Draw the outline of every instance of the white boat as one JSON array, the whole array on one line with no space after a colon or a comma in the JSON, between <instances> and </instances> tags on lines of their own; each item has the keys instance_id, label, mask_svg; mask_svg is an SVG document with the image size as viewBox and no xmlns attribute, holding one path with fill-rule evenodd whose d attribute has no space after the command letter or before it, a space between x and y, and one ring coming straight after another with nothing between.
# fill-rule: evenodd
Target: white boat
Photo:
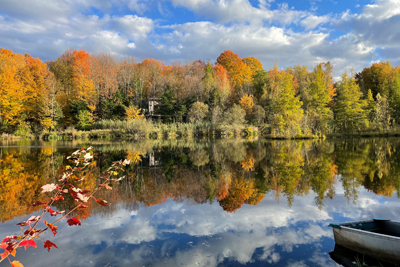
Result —
<instances>
[{"instance_id":1,"label":"white boat","mask_svg":"<svg viewBox=\"0 0 400 267\"><path fill-rule=\"evenodd\" d=\"M337 224L329 224L333 229L334 236L336 244L360 253L391 263L400 264L400 222L386 219L373 219L373 220L350 222Z\"/></svg>"}]
</instances>

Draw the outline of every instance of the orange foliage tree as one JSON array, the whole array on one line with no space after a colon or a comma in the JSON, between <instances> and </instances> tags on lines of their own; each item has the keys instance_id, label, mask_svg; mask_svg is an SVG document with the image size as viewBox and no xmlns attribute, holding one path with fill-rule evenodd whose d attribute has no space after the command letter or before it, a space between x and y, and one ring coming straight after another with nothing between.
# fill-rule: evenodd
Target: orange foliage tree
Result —
<instances>
[{"instance_id":1,"label":"orange foliage tree","mask_svg":"<svg viewBox=\"0 0 400 267\"><path fill-rule=\"evenodd\" d=\"M246 57L241 60L250 68L251 72L251 76L254 77L254 76L258 70L263 70L263 67L261 63L257 58L253 57Z\"/></svg>"},{"instance_id":2,"label":"orange foliage tree","mask_svg":"<svg viewBox=\"0 0 400 267\"><path fill-rule=\"evenodd\" d=\"M15 54L10 50L0 48L0 53L0 121L4 121L11 125L15 125L27 120L32 122L39 126L40 124L44 129L48 129L53 126L50 118L51 112L49 105L50 89L52 81L52 74L47 70L47 66L38 59L35 59L28 55Z\"/></svg>"},{"instance_id":3,"label":"orange foliage tree","mask_svg":"<svg viewBox=\"0 0 400 267\"><path fill-rule=\"evenodd\" d=\"M79 51L75 50L73 53L73 70L74 72L73 77L74 85L76 89L78 100L82 100L87 102L89 109L93 111L95 107L96 98L97 99L91 72L90 55L84 50Z\"/></svg>"},{"instance_id":4,"label":"orange foliage tree","mask_svg":"<svg viewBox=\"0 0 400 267\"><path fill-rule=\"evenodd\" d=\"M217 63L223 66L227 71L229 75L231 84L235 92L241 88L245 83L251 83L251 75L252 73L250 67L248 66L240 59L238 55L229 50L225 50L217 59Z\"/></svg>"},{"instance_id":5,"label":"orange foliage tree","mask_svg":"<svg viewBox=\"0 0 400 267\"><path fill-rule=\"evenodd\" d=\"M223 66L219 64L215 64L214 68L213 66L214 77L216 81L221 97L221 101L222 105L226 104L230 96L231 92L231 88L229 76L227 71Z\"/></svg>"}]
</instances>

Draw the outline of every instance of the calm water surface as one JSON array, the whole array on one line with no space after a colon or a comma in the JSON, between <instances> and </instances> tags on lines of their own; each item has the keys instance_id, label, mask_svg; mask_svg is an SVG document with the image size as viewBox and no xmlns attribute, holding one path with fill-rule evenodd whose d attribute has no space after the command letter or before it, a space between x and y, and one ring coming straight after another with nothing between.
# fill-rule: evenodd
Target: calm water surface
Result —
<instances>
[{"instance_id":1,"label":"calm water surface","mask_svg":"<svg viewBox=\"0 0 400 267\"><path fill-rule=\"evenodd\" d=\"M66 162L64 158L79 147L94 146L94 160L89 169L86 179L76 186L92 190L99 182L99 176L113 161L126 158L134 162L127 170L129 177L112 190L103 190L97 195L113 203L107 208L94 202L74 215L82 220L82 226L68 226L66 222L60 223L58 234L54 237L50 231L41 237L53 241L59 248L47 252L37 240L38 248L19 249L16 258L27 267L32 266L279 266L339 266L328 256L334 247L333 233L328 223L367 219L378 217L400 220L400 203L398 196L400 185L400 139L354 139L354 140L286 142L246 141L149 141L137 143L121 142L41 142L25 141L0 143L0 238L21 232L16 224L39 213L39 207L30 207L31 203L44 199L40 187L45 184L55 182ZM56 203L55 210L68 210L74 206L73 200L68 198L63 202ZM10 266L8 262L3 261L0 266Z\"/></svg>"}]
</instances>

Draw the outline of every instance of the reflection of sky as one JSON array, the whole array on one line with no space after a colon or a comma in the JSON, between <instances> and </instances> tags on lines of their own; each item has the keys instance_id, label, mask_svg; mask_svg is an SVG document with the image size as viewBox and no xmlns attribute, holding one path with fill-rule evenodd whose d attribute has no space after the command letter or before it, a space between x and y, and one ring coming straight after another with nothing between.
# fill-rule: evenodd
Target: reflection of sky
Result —
<instances>
[{"instance_id":1,"label":"reflection of sky","mask_svg":"<svg viewBox=\"0 0 400 267\"><path fill-rule=\"evenodd\" d=\"M258 206L244 205L234 213L228 213L222 210L218 203L197 205L187 202L179 203L169 200L163 204L132 211L119 206L113 214L107 216L95 215L82 222L82 226L69 227L66 223L59 224L59 232L55 238L50 232L43 235L42 240L49 239L58 245L59 249L54 249L49 253L39 245L38 249L30 248L25 251L20 249L17 254L17 259L26 266L52 266L57 262L61 266L232 266L320 266L336 266L328 254L334 247L333 235L328 223L335 221L347 221L383 217L400 220L400 203L397 198L382 198L359 187L359 197L356 205L348 202L344 195L340 183L336 182L336 193L333 199L325 199L322 211L316 207L313 194L303 197L296 197L291 208L283 198L278 204L272 195L267 195ZM14 234L19 228L14 224L24 219L23 218L7 222L0 227L0 236ZM0 266L9 266L8 262L1 262Z\"/></svg>"}]
</instances>

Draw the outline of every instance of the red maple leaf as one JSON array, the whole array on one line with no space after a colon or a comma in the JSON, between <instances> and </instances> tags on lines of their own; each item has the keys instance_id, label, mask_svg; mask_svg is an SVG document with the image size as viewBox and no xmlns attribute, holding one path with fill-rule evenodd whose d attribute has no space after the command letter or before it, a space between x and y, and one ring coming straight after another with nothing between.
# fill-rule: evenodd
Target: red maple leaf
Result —
<instances>
[{"instance_id":1,"label":"red maple leaf","mask_svg":"<svg viewBox=\"0 0 400 267\"><path fill-rule=\"evenodd\" d=\"M57 234L57 226L53 225L52 224L47 222L48 221L43 220L43 221L46 225L52 232L54 236Z\"/></svg>"},{"instance_id":2,"label":"red maple leaf","mask_svg":"<svg viewBox=\"0 0 400 267\"><path fill-rule=\"evenodd\" d=\"M59 214L63 214L65 211L58 212L54 211L53 210L49 208L48 211L51 215L51 216L55 216Z\"/></svg>"},{"instance_id":3,"label":"red maple leaf","mask_svg":"<svg viewBox=\"0 0 400 267\"><path fill-rule=\"evenodd\" d=\"M2 241L2 243L6 243L12 241L12 240L17 238L17 236L9 236L5 237Z\"/></svg>"},{"instance_id":4,"label":"red maple leaf","mask_svg":"<svg viewBox=\"0 0 400 267\"><path fill-rule=\"evenodd\" d=\"M19 225L23 226L30 225L37 221L40 217L41 216L31 216L27 221L16 224Z\"/></svg>"},{"instance_id":5,"label":"red maple leaf","mask_svg":"<svg viewBox=\"0 0 400 267\"><path fill-rule=\"evenodd\" d=\"M44 248L47 248L48 250L49 253L52 246L53 247L54 247L58 249L57 245L48 240L46 240L44 244Z\"/></svg>"},{"instance_id":6,"label":"red maple leaf","mask_svg":"<svg viewBox=\"0 0 400 267\"><path fill-rule=\"evenodd\" d=\"M10 243L2 243L1 242L0 247L4 249L5 251L4 253L0 254L1 260L6 257L7 257L9 253L10 254L14 256L15 256L16 251L13 246L13 243L9 242Z\"/></svg>"},{"instance_id":7,"label":"red maple leaf","mask_svg":"<svg viewBox=\"0 0 400 267\"><path fill-rule=\"evenodd\" d=\"M30 246L31 246L36 248L37 246L35 241L33 240L26 240L22 241L20 244L19 242L19 246L22 246L20 247L24 246L25 247L25 251L29 245Z\"/></svg>"},{"instance_id":8,"label":"red maple leaf","mask_svg":"<svg viewBox=\"0 0 400 267\"><path fill-rule=\"evenodd\" d=\"M24 233L24 235L28 235L28 234L32 236L34 234L41 231L42 230L39 230L35 228L36 229L27 229Z\"/></svg>"},{"instance_id":9,"label":"red maple leaf","mask_svg":"<svg viewBox=\"0 0 400 267\"><path fill-rule=\"evenodd\" d=\"M72 217L74 218L68 220L67 222L69 226L76 225L81 225L81 221L79 220L75 217Z\"/></svg>"}]
</instances>

